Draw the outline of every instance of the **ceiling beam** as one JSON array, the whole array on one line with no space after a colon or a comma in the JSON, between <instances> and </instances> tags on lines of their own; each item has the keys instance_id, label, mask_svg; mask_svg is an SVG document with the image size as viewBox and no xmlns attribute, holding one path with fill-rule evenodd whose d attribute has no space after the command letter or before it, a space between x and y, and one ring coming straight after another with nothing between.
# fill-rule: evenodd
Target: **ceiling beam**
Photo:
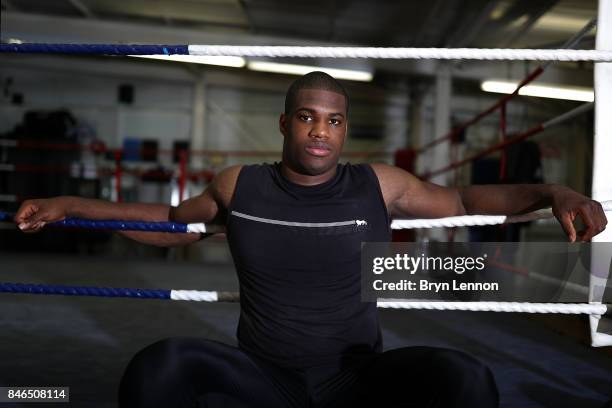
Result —
<instances>
[{"instance_id":1,"label":"ceiling beam","mask_svg":"<svg viewBox=\"0 0 612 408\"><path fill-rule=\"evenodd\" d=\"M515 42L530 30L536 22L554 6L560 0L514 0L507 8L503 9L502 14L493 19L486 27L486 36L475 44L478 46L491 47L506 47Z\"/></svg>"},{"instance_id":2,"label":"ceiling beam","mask_svg":"<svg viewBox=\"0 0 612 408\"><path fill-rule=\"evenodd\" d=\"M80 1L82 0L69 0L67 1L85 17L88 18L95 18L95 16L87 6Z\"/></svg>"},{"instance_id":3,"label":"ceiling beam","mask_svg":"<svg viewBox=\"0 0 612 408\"><path fill-rule=\"evenodd\" d=\"M431 25L434 24L437 17L441 11L444 5L445 1L443 0L435 0L427 16L419 28L417 33L414 38L412 42L412 46L417 47L422 46L422 43Z\"/></svg>"},{"instance_id":4,"label":"ceiling beam","mask_svg":"<svg viewBox=\"0 0 612 408\"><path fill-rule=\"evenodd\" d=\"M449 36L446 45L448 47L464 47L470 45L474 39L483 29L487 24L490 18L492 11L497 7L501 0L493 0L491 1L487 1L485 6L481 8L479 12L474 13L474 18L466 18L461 26Z\"/></svg>"},{"instance_id":5,"label":"ceiling beam","mask_svg":"<svg viewBox=\"0 0 612 408\"><path fill-rule=\"evenodd\" d=\"M238 3L239 3L246 18L248 29L251 33L256 34L257 32L257 28L255 27L251 12L248 6L248 0L239 0Z\"/></svg>"},{"instance_id":6,"label":"ceiling beam","mask_svg":"<svg viewBox=\"0 0 612 408\"><path fill-rule=\"evenodd\" d=\"M139 22L114 21L103 19L98 19L91 21L79 18L7 11L0 15L3 37L9 37L18 38L25 42L68 43L95 43L194 44L273 45L325 45L320 42L265 35L254 35L247 31L226 31L186 28L178 26L169 27ZM326 44L330 45L348 45L346 44Z\"/></svg>"},{"instance_id":7,"label":"ceiling beam","mask_svg":"<svg viewBox=\"0 0 612 408\"><path fill-rule=\"evenodd\" d=\"M529 13L527 20L523 23L511 37L505 41L503 43L502 47L509 47L513 44L520 38L528 32L543 15L547 13L559 0L548 0L550 1L538 2L534 2L534 4L538 4L540 6L538 8L534 8L531 13Z\"/></svg>"},{"instance_id":8,"label":"ceiling beam","mask_svg":"<svg viewBox=\"0 0 612 408\"><path fill-rule=\"evenodd\" d=\"M1 0L0 4L3 10L12 11L18 11L19 9L19 8L15 6L13 2L9 0Z\"/></svg>"},{"instance_id":9,"label":"ceiling beam","mask_svg":"<svg viewBox=\"0 0 612 408\"><path fill-rule=\"evenodd\" d=\"M104 10L106 14L120 16L127 18L158 20L163 20L163 15L174 21L177 25L181 22L185 22L191 25L199 24L203 26L210 25L233 28L241 28L246 30L247 19L240 5L237 0L227 1L180 0L171 1L132 0L128 1L104 1Z\"/></svg>"}]
</instances>

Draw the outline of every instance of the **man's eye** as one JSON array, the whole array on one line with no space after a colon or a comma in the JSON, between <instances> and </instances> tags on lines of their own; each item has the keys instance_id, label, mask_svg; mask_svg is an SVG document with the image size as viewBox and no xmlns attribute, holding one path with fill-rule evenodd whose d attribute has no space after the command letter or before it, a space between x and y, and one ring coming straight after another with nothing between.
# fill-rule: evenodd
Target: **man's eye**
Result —
<instances>
[{"instance_id":1,"label":"man's eye","mask_svg":"<svg viewBox=\"0 0 612 408\"><path fill-rule=\"evenodd\" d=\"M300 120L307 122L312 120L312 117L308 115L301 115L299 116Z\"/></svg>"},{"instance_id":2,"label":"man's eye","mask_svg":"<svg viewBox=\"0 0 612 408\"><path fill-rule=\"evenodd\" d=\"M331 119L330 122L333 126L337 126L341 124L341 121L337 119Z\"/></svg>"}]
</instances>

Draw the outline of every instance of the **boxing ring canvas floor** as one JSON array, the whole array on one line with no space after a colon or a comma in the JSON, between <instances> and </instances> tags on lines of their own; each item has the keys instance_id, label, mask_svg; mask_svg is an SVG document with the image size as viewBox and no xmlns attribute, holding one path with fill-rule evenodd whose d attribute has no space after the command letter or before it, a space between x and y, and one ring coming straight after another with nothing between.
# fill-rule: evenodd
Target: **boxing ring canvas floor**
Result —
<instances>
[{"instance_id":1,"label":"boxing ring canvas floor","mask_svg":"<svg viewBox=\"0 0 612 408\"><path fill-rule=\"evenodd\" d=\"M0 302L0 385L31 386L71 386L71 407L116 407L115 396L122 371L133 354L150 343L170 336L188 336L203 337L233 344L238 312L238 304L179 302L144 300L1 294ZM554 332L526 316L504 313L380 310L386 349L412 345L431 345L465 350L487 363L492 368L500 389L502 407L541 408L600 408L612 395L612 357ZM237 290L237 283L232 264L224 263L193 263L134 257L116 258L39 254L0 253L0 280L8 282L181 289ZM3 407L28 405L0 404ZM60 407L66 404L43 404Z\"/></svg>"}]
</instances>

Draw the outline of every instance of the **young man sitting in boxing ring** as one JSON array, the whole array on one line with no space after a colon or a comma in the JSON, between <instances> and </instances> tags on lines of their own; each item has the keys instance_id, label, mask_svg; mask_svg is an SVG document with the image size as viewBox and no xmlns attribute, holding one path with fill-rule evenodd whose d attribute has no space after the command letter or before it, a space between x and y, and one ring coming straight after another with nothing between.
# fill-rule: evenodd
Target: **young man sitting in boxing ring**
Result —
<instances>
[{"instance_id":1,"label":"young man sitting in boxing ring","mask_svg":"<svg viewBox=\"0 0 612 408\"><path fill-rule=\"evenodd\" d=\"M173 338L156 343L139 352L127 367L119 391L120 407L133 408L216 406L249 407L498 407L498 391L492 374L486 366L464 352L433 347L407 347L383 352L376 303L361 302L360 263L361 242L390 241L390 219L404 217L433 218L471 214L518 214L550 206L570 239L587 241L605 228L607 220L600 204L565 187L552 185L507 185L473 186L458 190L424 182L404 170L386 164L358 165L337 163L347 134L349 97L337 80L318 71L297 79L289 89L279 123L284 140L281 163L231 167L219 173L203 193L174 207L162 204L117 203L69 197L25 201L14 218L24 232L35 232L48 223L69 217L197 223L218 221L226 224L228 240L240 282L241 307L237 347L197 338ZM123 232L127 236L152 245L183 245L199 240L198 234ZM587 228L577 232L572 222L579 216ZM360 225L347 225L346 220L360 220Z\"/></svg>"}]
</instances>

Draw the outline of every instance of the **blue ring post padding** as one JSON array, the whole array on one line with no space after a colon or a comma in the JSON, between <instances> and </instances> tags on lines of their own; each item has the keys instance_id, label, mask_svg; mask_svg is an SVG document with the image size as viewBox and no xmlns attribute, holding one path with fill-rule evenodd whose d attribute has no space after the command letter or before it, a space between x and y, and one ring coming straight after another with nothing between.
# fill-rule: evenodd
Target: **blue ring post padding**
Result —
<instances>
[{"instance_id":1,"label":"blue ring post padding","mask_svg":"<svg viewBox=\"0 0 612 408\"><path fill-rule=\"evenodd\" d=\"M78 296L113 297L122 297L148 299L171 299L171 290L151 289L117 288L99 287L69 286L53 285L16 283L0 282L0 293L13 293L34 294L55 295Z\"/></svg>"},{"instance_id":2,"label":"blue ring post padding","mask_svg":"<svg viewBox=\"0 0 612 408\"><path fill-rule=\"evenodd\" d=\"M23 44L0 44L0 52L5 53L48 53L100 55L170 55L174 54L189 55L188 45L165 45L111 44L47 44L25 43Z\"/></svg>"},{"instance_id":3,"label":"blue ring post padding","mask_svg":"<svg viewBox=\"0 0 612 408\"><path fill-rule=\"evenodd\" d=\"M154 232L187 233L187 224L172 222L154 222L132 221L108 220L93 220L74 218L68 218L64 220L47 224L47 226L52 226L76 228L119 230ZM0 221L12 221L13 214L5 212L0 212Z\"/></svg>"}]
</instances>

